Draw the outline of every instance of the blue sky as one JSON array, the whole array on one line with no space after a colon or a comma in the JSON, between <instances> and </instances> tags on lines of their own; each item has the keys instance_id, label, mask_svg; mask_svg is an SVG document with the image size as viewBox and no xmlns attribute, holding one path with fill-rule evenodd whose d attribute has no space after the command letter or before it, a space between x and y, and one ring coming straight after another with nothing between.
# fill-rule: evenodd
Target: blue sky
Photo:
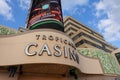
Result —
<instances>
[{"instance_id":1,"label":"blue sky","mask_svg":"<svg viewBox=\"0 0 120 80\"><path fill-rule=\"evenodd\" d=\"M63 14L64 18L66 16L70 16L77 20L78 21L88 26L94 30L98 32L104 36L105 40L116 46L120 48L120 15L120 0L62 0L62 4ZM25 26L25 22L27 17L28 10L30 2L30 0L0 0L0 25L3 25L12 28L17 29L21 26L23 27Z\"/></svg>"}]
</instances>

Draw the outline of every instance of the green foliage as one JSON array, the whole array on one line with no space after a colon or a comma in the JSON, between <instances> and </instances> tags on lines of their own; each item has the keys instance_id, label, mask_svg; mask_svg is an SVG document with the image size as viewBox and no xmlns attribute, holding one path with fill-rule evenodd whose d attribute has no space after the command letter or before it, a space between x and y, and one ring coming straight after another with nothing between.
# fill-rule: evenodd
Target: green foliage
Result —
<instances>
[{"instance_id":1,"label":"green foliage","mask_svg":"<svg viewBox=\"0 0 120 80\"><path fill-rule=\"evenodd\" d=\"M117 61L116 61L114 56L112 54L105 52L101 50L89 48L79 48L78 51L79 53L85 56L94 58L98 58L100 61L104 70L104 73L107 74L119 74L120 76L120 68Z\"/></svg>"},{"instance_id":2,"label":"green foliage","mask_svg":"<svg viewBox=\"0 0 120 80\"><path fill-rule=\"evenodd\" d=\"M18 32L11 29L4 27L0 26L0 35L4 35L15 34Z\"/></svg>"}]
</instances>

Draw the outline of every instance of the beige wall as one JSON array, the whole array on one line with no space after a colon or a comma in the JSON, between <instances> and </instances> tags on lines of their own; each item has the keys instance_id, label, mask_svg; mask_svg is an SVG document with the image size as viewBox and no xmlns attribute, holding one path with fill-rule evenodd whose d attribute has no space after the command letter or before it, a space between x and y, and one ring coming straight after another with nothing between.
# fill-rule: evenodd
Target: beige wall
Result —
<instances>
[{"instance_id":1,"label":"beige wall","mask_svg":"<svg viewBox=\"0 0 120 80\"><path fill-rule=\"evenodd\" d=\"M41 75L42 74L37 75L31 74L24 74L20 76L18 80L69 80L67 78L63 77L60 75L51 75L47 74Z\"/></svg>"},{"instance_id":2,"label":"beige wall","mask_svg":"<svg viewBox=\"0 0 120 80\"><path fill-rule=\"evenodd\" d=\"M31 31L27 33L25 33L18 35L5 37L1 37L0 40L0 52L1 50L0 56L1 54L0 61L0 66L14 65L23 64L40 63L48 63L61 64L65 64L65 65L67 64L71 66L76 66L77 68L78 64L78 63L73 60L70 60L70 59L69 55L68 58L64 58L63 50L64 52L63 47L66 46L68 48L70 48L76 52L76 50L75 50L70 46L68 44L64 44L64 42L57 41L53 40L53 41L48 40L48 37L47 40L42 40L41 36L42 37L44 35L48 36L47 37L51 35L54 37L57 36L60 38L65 39L68 41L72 42L73 44L73 41L63 33L62 33L58 31L58 33L55 29L55 31L45 30L34 30L36 31ZM37 43L38 45L38 47L31 47L30 50L31 53L35 51L38 53L34 56L29 56L25 54L25 49L27 45L28 44L32 42ZM44 44L47 44L49 48L52 55L50 56L48 56L46 52L41 56L38 55L40 51L40 50ZM55 44L61 45L62 56L60 57L55 57L54 54L55 51L53 47L54 47ZM36 35L40 35L40 39L38 40L36 40Z\"/></svg>"},{"instance_id":3,"label":"beige wall","mask_svg":"<svg viewBox=\"0 0 120 80\"><path fill-rule=\"evenodd\" d=\"M1 50L0 57L0 66L20 65L24 66L23 67L22 69L24 73L23 74L18 76L18 79L21 80L68 80L73 79L71 78L69 79L68 76L61 76L64 72L64 74L69 72L70 67L73 67L78 69L80 73L91 74L105 75L104 74L104 73L100 63L98 59L90 58L89 58L78 53L76 49L75 49L71 46L60 41L54 41L56 40L50 41L47 37L47 40L43 40L42 36L45 35L48 37L52 35L54 37L58 36L59 38L66 39L66 40L71 42L74 44L72 40L67 36L63 33L56 30L44 29L40 30L36 30L30 31L24 33L11 36L4 36L0 37L0 52ZM64 51L63 47L66 47L71 49L75 51L79 58L79 63L78 63L72 58L71 60L69 55L66 59L64 56ZM29 49L31 53L35 51L37 52L37 54L30 56L26 55L25 53L25 49L28 44L32 42L36 43L39 45L36 47L33 46ZM42 54L44 55L39 56L41 49L44 44L47 44L52 55L50 56L46 55L49 53L45 52ZM53 48L55 44L59 44L61 47L62 55L59 57L54 56L55 50L54 48ZM0 79L5 80L12 80L8 78L8 73L1 73L0 75ZM17 75L12 79L13 80L17 80ZM39 39L36 38L36 35L40 35ZM80 80L82 79L80 76ZM43 65L44 63L45 65L45 66ZM94 80L92 77L91 80L93 79ZM54 66L51 65L56 65ZM52 74L54 75L51 75Z\"/></svg>"},{"instance_id":4,"label":"beige wall","mask_svg":"<svg viewBox=\"0 0 120 80\"><path fill-rule=\"evenodd\" d=\"M20 75L16 74L15 75L14 77L9 77L9 73L2 73L4 72L0 73L0 80L68 80L67 77L61 76L62 75L58 75L54 74L56 75L46 74L37 74L36 76L36 73L28 74L30 73Z\"/></svg>"},{"instance_id":5,"label":"beige wall","mask_svg":"<svg viewBox=\"0 0 120 80\"><path fill-rule=\"evenodd\" d=\"M81 55L73 48L67 44L66 45L63 41L62 43L59 41L57 42L53 40L54 41L46 40L42 40L41 37L44 35L48 36L47 37L51 35L54 37L59 35L60 38L65 39L68 41L72 42L74 44L72 40L67 36L63 33L55 30L46 30L42 29L44 30L35 30L21 34L13 36L3 37L1 37L0 42L1 45L0 46L1 55L0 58L0 66L18 65L27 64L40 64L44 63L47 64L61 64L69 66L72 66L78 69L84 73L99 74L104 74L102 70L101 64L100 63L98 59L87 58L87 57ZM65 58L63 52L64 51L63 48L65 46L73 50L79 57L79 64L75 61L72 58L71 60L68 53L68 58ZM32 43L30 42L34 42L38 44L38 47L30 47L30 52L32 52L36 51L37 53L37 54L33 56L29 56L25 54L25 48L27 44ZM51 56L48 56L46 52L44 53L40 57L39 54L40 50L44 44L47 44L49 47L51 54ZM55 51L53 47L54 47L55 43L56 44L62 45L61 46L62 55L59 57L55 57L54 54ZM36 40L36 35L40 34L40 38L39 40ZM97 66L94 66L95 65Z\"/></svg>"},{"instance_id":6,"label":"beige wall","mask_svg":"<svg viewBox=\"0 0 120 80\"><path fill-rule=\"evenodd\" d=\"M9 73L1 72L0 73L0 80L18 80L18 74L14 74L16 75L13 77L9 77Z\"/></svg>"},{"instance_id":7,"label":"beige wall","mask_svg":"<svg viewBox=\"0 0 120 80\"><path fill-rule=\"evenodd\" d=\"M44 74L30 73L25 73L21 75L17 75L16 73L15 77L9 77L9 74L7 73L0 73L0 80L75 80L74 77L70 76L65 76L53 74ZM78 80L119 80L120 78L120 77L111 77L113 76L109 77L111 76L97 75L90 75L80 74L78 78Z\"/></svg>"}]
</instances>

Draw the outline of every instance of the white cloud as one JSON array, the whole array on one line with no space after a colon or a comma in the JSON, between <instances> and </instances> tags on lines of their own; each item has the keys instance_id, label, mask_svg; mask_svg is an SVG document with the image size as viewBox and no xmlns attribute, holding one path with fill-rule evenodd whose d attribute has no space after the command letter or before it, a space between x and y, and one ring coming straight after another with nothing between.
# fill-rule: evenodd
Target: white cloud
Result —
<instances>
[{"instance_id":1,"label":"white cloud","mask_svg":"<svg viewBox=\"0 0 120 80\"><path fill-rule=\"evenodd\" d=\"M100 2L98 3L96 3L96 15L98 16L99 14L99 17L103 15L102 14L108 15L107 16L107 18L103 18L99 21L98 26L99 30L103 33L104 37L109 41L120 41L120 0L110 0L112 1L108 0L100 0Z\"/></svg>"},{"instance_id":2,"label":"white cloud","mask_svg":"<svg viewBox=\"0 0 120 80\"><path fill-rule=\"evenodd\" d=\"M20 4L20 7L24 10L29 8L30 5L30 1L32 0L19 0Z\"/></svg>"},{"instance_id":3,"label":"white cloud","mask_svg":"<svg viewBox=\"0 0 120 80\"><path fill-rule=\"evenodd\" d=\"M97 16L95 17L100 17L103 13L104 15L104 11L105 7L102 1L101 1L98 3L93 4L96 6L96 10L97 10L95 14Z\"/></svg>"},{"instance_id":4,"label":"white cloud","mask_svg":"<svg viewBox=\"0 0 120 80\"><path fill-rule=\"evenodd\" d=\"M62 4L63 10L70 10L71 12L71 10L76 8L78 6L82 6L87 4L89 0L62 0Z\"/></svg>"},{"instance_id":5,"label":"white cloud","mask_svg":"<svg viewBox=\"0 0 120 80\"><path fill-rule=\"evenodd\" d=\"M61 0L62 2L62 9L65 16L66 14L64 13L75 14L73 13L78 14L79 14L83 13L83 9L81 12L81 9L77 6L83 6L88 4L89 0Z\"/></svg>"},{"instance_id":6,"label":"white cloud","mask_svg":"<svg viewBox=\"0 0 120 80\"><path fill-rule=\"evenodd\" d=\"M8 4L12 1L10 0L0 0L0 15L4 17L8 20L15 20L13 19L12 8L12 7Z\"/></svg>"}]
</instances>

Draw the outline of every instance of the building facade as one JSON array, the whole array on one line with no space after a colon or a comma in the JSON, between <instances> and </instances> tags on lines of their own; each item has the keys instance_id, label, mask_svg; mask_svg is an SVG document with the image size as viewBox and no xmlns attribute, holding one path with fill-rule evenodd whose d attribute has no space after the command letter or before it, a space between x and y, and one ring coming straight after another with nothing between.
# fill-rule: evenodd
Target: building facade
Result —
<instances>
[{"instance_id":1,"label":"building facade","mask_svg":"<svg viewBox=\"0 0 120 80\"><path fill-rule=\"evenodd\" d=\"M97 47L89 44L89 46L84 44L84 47L80 47L81 45L83 46L82 42L80 44L80 40L76 40L81 38L81 36L85 38L82 41L88 43L88 41L93 44L98 46L99 45L100 47L100 42L105 44L106 45L108 45L100 34L84 26L83 25L81 30L79 30L73 27L70 27L70 30L74 30L71 33L68 28L68 31L66 26L65 31L66 33L63 32L64 28L62 23L62 19L61 8L60 0L31 0L31 6L29 12L26 29L23 28L19 28L20 32L15 30L4 27L0 28L1 33L0 38L0 80L120 80L120 67L118 62L117 59L119 58L112 54L107 53L110 52L114 49L113 45L111 51L109 51L105 48L104 50L103 48L97 49ZM90 36L89 37L99 41L99 42L94 43L96 42L90 39L86 39L86 36ZM74 39L70 36L76 35L79 34L79 37ZM92 35L88 34L88 32L90 32L93 31L95 36L96 33L96 37ZM66 25L69 27L69 25L66 19L65 20L65 27ZM14 34L9 32L15 32ZM100 38L100 40L101 41L97 40ZM11 34L13 35L8 35Z\"/></svg>"},{"instance_id":2,"label":"building facade","mask_svg":"<svg viewBox=\"0 0 120 80\"><path fill-rule=\"evenodd\" d=\"M0 63L0 79L3 80L27 80L25 79L34 80L42 80L40 79L49 80L119 80L120 71L120 67L117 61L117 58L111 54L109 54L102 50L100 50L93 48L77 48L74 46L74 42L64 33L60 31L56 30L48 29L40 29L30 31L32 30L12 35L4 35L0 36Z\"/></svg>"},{"instance_id":3,"label":"building facade","mask_svg":"<svg viewBox=\"0 0 120 80\"><path fill-rule=\"evenodd\" d=\"M64 20L64 26L65 26L64 30L67 35L71 37L74 42L77 48L95 48L106 51L107 52L111 52L115 50L116 49L118 48L114 46L105 41L105 40L102 35L86 26L83 24L68 16L68 18L67 16Z\"/></svg>"}]
</instances>

